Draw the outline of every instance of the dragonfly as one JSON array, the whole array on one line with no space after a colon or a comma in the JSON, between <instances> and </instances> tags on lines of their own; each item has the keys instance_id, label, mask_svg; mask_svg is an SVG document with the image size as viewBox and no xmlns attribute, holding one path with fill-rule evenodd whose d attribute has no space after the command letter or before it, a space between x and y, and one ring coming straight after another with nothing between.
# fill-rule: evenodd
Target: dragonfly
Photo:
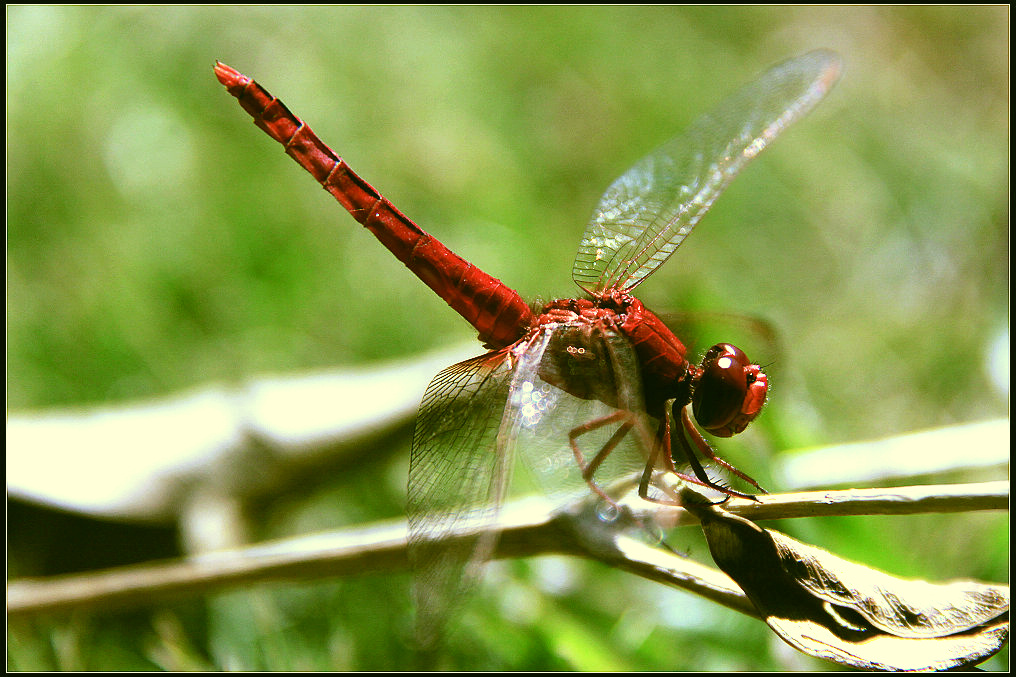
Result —
<instances>
[{"instance_id":1,"label":"dragonfly","mask_svg":"<svg viewBox=\"0 0 1016 677\"><path fill-rule=\"evenodd\" d=\"M650 500L667 501L651 488L654 469L736 496L755 498L712 478L697 458L700 454L763 493L757 481L717 455L698 428L722 439L741 432L759 415L767 398L768 379L762 367L729 342L712 346L697 365L688 359L686 346L664 322L631 293L678 249L729 182L785 129L812 109L838 81L842 65L836 53L820 49L778 64L730 96L680 134L639 161L607 188L584 231L571 274L584 295L533 306L500 280L476 268L419 227L358 175L283 103L249 77L218 61L214 70L218 80L264 130L362 225L475 329L487 352L441 370L425 391L417 417L408 480L409 553L413 564L419 643L430 646L496 544L496 530L483 528L494 523L508 491L516 454L550 493L584 490L612 503L607 488L614 479L640 472L639 495Z\"/></svg>"}]
</instances>

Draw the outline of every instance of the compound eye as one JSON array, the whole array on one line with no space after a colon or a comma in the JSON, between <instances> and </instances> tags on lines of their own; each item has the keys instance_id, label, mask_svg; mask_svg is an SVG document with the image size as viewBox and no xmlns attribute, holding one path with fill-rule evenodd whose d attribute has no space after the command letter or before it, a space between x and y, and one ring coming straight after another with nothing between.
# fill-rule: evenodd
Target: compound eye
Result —
<instances>
[{"instance_id":1,"label":"compound eye","mask_svg":"<svg viewBox=\"0 0 1016 677\"><path fill-rule=\"evenodd\" d=\"M717 344L708 351L702 363L702 374L695 387L692 401L695 418L705 430L717 436L727 437L740 432L758 415L765 400L767 389L767 377L758 365L753 365L743 351L730 344Z\"/></svg>"}]
</instances>

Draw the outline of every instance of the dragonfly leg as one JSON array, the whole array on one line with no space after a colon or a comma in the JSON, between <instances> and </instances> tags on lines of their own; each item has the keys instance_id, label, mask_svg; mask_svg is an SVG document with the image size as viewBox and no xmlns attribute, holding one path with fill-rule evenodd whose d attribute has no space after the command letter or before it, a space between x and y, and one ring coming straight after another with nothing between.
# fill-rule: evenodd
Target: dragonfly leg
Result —
<instances>
[{"instance_id":1,"label":"dragonfly leg","mask_svg":"<svg viewBox=\"0 0 1016 677\"><path fill-rule=\"evenodd\" d=\"M569 435L569 441L577 462L582 472L582 476L591 489L612 505L617 505L593 480L593 475L602 462L631 430L636 423L628 412L618 411L613 414L596 419L573 429ZM687 481L699 484L704 483L700 479L677 472L670 451L671 431L669 417L664 417L661 421L654 440L650 446L652 450L646 463L638 488L638 494L643 500L664 505L679 505L677 498L673 499L650 496L648 490L658 460L662 454L664 469ZM620 421L624 422L588 464L577 444L578 436ZM708 483L708 478L699 465L699 471ZM697 464L697 459L693 459L693 464Z\"/></svg>"},{"instance_id":2,"label":"dragonfly leg","mask_svg":"<svg viewBox=\"0 0 1016 677\"><path fill-rule=\"evenodd\" d=\"M648 459L639 484L638 495L643 499L651 502L669 505L675 505L677 501L653 497L649 496L648 490L652 477L652 473L656 468L658 459L662 456L665 471L680 475L674 467L672 456L669 452L661 453L665 450L669 450L671 436L669 416L664 416L661 421L652 447L652 451Z\"/></svg>"},{"instance_id":3,"label":"dragonfly leg","mask_svg":"<svg viewBox=\"0 0 1016 677\"><path fill-rule=\"evenodd\" d=\"M695 427L685 406L681 411L682 427L695 444L700 453L719 464L755 487L762 493L767 493L755 480L716 455L712 448ZM686 437L683 433L678 435L679 444L695 474L701 483L729 494L749 498L755 498L752 495L734 491L728 488L718 485L709 479L688 442Z\"/></svg>"},{"instance_id":4,"label":"dragonfly leg","mask_svg":"<svg viewBox=\"0 0 1016 677\"><path fill-rule=\"evenodd\" d=\"M616 504L593 480L595 472L606 458L629 432L635 423L630 413L626 411L620 410L611 414L598 418L576 427L569 432L569 443L582 474L583 478L592 490L611 504ZM580 436L618 422L622 424L589 462L587 463L578 445L578 440Z\"/></svg>"},{"instance_id":5,"label":"dragonfly leg","mask_svg":"<svg viewBox=\"0 0 1016 677\"><path fill-rule=\"evenodd\" d=\"M682 408L682 424L702 454L721 465L758 489L763 493L767 493L765 489L752 478L748 475L730 464L715 454L711 447L694 426L688 413L687 408Z\"/></svg>"},{"instance_id":6,"label":"dragonfly leg","mask_svg":"<svg viewBox=\"0 0 1016 677\"><path fill-rule=\"evenodd\" d=\"M700 477L691 476L684 473L677 472L673 459L671 449L671 437L670 416L664 416L661 420L653 446L653 450L648 460L641 478L638 491L639 497L647 501L663 505L680 505L680 501L676 495L671 498L664 498L649 495L649 486L651 482L653 472L657 467L657 460L662 457L663 470L691 483L709 486L730 493L727 489L713 484L703 470L694 456L690 456L690 462L697 473L701 473ZM688 455L688 449L683 447L684 454ZM685 443L682 436L682 443Z\"/></svg>"}]
</instances>

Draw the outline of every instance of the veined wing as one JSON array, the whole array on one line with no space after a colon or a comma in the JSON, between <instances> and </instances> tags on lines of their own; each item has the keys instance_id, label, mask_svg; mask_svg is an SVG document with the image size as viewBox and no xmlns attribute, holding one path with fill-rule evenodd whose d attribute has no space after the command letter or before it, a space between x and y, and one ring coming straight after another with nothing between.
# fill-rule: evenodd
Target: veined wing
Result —
<instances>
[{"instance_id":1,"label":"veined wing","mask_svg":"<svg viewBox=\"0 0 1016 677\"><path fill-rule=\"evenodd\" d=\"M767 147L781 132L819 103L840 76L841 62L834 53L820 49L779 64L738 91L691 125L685 132L642 159L608 188L584 233L573 267L573 280L590 294L612 289L631 290L656 269L675 251L722 191L750 160Z\"/></svg>"},{"instance_id":2,"label":"veined wing","mask_svg":"<svg viewBox=\"0 0 1016 677\"><path fill-rule=\"evenodd\" d=\"M409 554L414 573L414 595L417 611L417 638L421 649L430 649L439 641L442 630L465 590L475 582L476 572L466 568L487 558L495 543L486 527L495 522L510 479L510 462L498 436L512 375L510 349L504 348L454 365L440 372L429 385L419 409L410 461L408 489Z\"/></svg>"},{"instance_id":3,"label":"veined wing","mask_svg":"<svg viewBox=\"0 0 1016 677\"><path fill-rule=\"evenodd\" d=\"M559 500L590 492L569 445L569 434L577 427L621 411L629 417L581 435L579 441L590 460L623 422L637 420L593 477L600 486L644 468L652 440L644 419L637 359L628 340L616 332L586 325L548 325L525 342L450 366L435 377L425 394L418 418L410 464L408 494L410 557L413 565L418 641L424 650L439 643L444 626L477 581L482 563L491 556L497 540L493 529L508 490L516 449L536 473L545 493Z\"/></svg>"},{"instance_id":4,"label":"veined wing","mask_svg":"<svg viewBox=\"0 0 1016 677\"><path fill-rule=\"evenodd\" d=\"M564 323L546 325L534 341L539 341L538 349L530 349L521 354L515 372L505 414L505 428L511 430L514 445L543 490L558 505L589 494L592 488L583 476L576 449L585 465L593 463L600 451L609 445L612 450L602 459L592 476L593 483L605 492L615 480L632 476L643 469L649 457L655 431L646 415L637 358L629 341L615 330L595 325L575 325Z\"/></svg>"}]
</instances>

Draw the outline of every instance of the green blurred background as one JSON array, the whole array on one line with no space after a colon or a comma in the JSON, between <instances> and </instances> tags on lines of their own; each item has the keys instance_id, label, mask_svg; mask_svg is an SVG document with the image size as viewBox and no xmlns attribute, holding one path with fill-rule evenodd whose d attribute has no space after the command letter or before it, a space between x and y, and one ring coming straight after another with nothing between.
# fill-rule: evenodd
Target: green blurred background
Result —
<instances>
[{"instance_id":1,"label":"green blurred background","mask_svg":"<svg viewBox=\"0 0 1016 677\"><path fill-rule=\"evenodd\" d=\"M140 400L209 383L237 383L254 375L373 363L469 340L473 331L364 232L240 110L211 74L216 58L253 77L284 101L394 204L454 250L532 299L575 295L569 268L583 228L605 186L635 161L773 63L817 47L836 49L845 59L845 77L827 99L736 180L677 255L638 290L651 309L728 311L763 318L779 331L779 346L766 356L774 385L765 416L728 454L758 477L774 450L851 441L1008 415L1009 133L1009 7L115 7L7 6L7 404L9 412ZM127 613L86 615L13 627L8 633L9 669L407 669L411 617L408 576L365 575L353 580L277 585ZM764 624L601 566L544 558L493 565L444 666L463 669L694 670L824 669L775 641ZM800 527L809 540L900 575L1007 579L1008 517L976 515L829 520ZM257 536L270 537L399 517L403 507L407 436L372 463L265 509ZM11 570L31 575L31 562L13 562Z\"/></svg>"}]
</instances>

